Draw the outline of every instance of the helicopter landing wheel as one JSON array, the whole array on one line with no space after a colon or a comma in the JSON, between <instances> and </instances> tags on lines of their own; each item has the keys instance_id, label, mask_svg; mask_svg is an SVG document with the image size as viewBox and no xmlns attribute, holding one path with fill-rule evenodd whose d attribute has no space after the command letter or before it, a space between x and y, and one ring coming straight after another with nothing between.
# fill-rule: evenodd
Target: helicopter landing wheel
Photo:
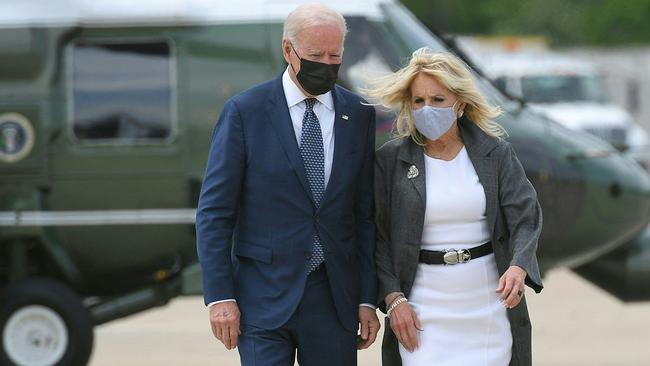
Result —
<instances>
[{"instance_id":1,"label":"helicopter landing wheel","mask_svg":"<svg viewBox=\"0 0 650 366\"><path fill-rule=\"evenodd\" d=\"M8 287L0 296L0 334L2 338L0 353L0 364L27 366L74 366L87 364L91 353L93 342L92 322L78 295L59 282L45 279L33 279L19 282Z\"/></svg>"}]
</instances>

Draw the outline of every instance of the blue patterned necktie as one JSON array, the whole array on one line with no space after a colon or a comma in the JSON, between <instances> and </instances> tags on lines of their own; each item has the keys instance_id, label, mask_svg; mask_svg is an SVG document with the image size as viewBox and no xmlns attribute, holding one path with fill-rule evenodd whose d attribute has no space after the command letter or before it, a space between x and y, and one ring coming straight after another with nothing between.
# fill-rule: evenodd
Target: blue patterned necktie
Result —
<instances>
[{"instance_id":1,"label":"blue patterned necktie","mask_svg":"<svg viewBox=\"0 0 650 366\"><path fill-rule=\"evenodd\" d=\"M322 201L325 189L324 164L324 149L321 128L318 119L313 110L316 98L308 98L303 101L305 101L306 109L303 117L301 138L300 139L300 149L313 199L314 199L317 209ZM323 249L318 232L317 230L314 236L312 255L309 260L308 267L310 273L319 266L324 260Z\"/></svg>"}]
</instances>

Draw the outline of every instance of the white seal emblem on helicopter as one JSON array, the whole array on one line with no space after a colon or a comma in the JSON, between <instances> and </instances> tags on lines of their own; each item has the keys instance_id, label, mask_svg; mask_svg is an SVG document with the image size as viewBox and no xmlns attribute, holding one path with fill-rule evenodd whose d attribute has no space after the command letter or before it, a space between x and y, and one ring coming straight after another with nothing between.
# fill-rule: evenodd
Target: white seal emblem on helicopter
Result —
<instances>
[{"instance_id":1,"label":"white seal emblem on helicopter","mask_svg":"<svg viewBox=\"0 0 650 366\"><path fill-rule=\"evenodd\" d=\"M0 115L0 162L5 163L14 163L19 161L28 156L34 146L35 138L34 130L29 120L21 114L15 113L6 113Z\"/></svg>"}]
</instances>

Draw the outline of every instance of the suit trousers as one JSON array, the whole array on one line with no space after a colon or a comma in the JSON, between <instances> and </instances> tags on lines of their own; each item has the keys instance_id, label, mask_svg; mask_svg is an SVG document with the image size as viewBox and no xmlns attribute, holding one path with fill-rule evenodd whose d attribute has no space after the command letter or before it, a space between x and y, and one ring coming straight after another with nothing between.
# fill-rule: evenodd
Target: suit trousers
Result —
<instances>
[{"instance_id":1,"label":"suit trousers","mask_svg":"<svg viewBox=\"0 0 650 366\"><path fill-rule=\"evenodd\" d=\"M276 329L264 329L245 324L241 324L241 334L239 338L238 347L242 366L293 366L297 356L298 363L302 366L357 366L357 334L347 330L343 327L338 317L332 295L325 265L321 265L318 269L309 274L303 296L295 311L286 324Z\"/></svg>"}]
</instances>

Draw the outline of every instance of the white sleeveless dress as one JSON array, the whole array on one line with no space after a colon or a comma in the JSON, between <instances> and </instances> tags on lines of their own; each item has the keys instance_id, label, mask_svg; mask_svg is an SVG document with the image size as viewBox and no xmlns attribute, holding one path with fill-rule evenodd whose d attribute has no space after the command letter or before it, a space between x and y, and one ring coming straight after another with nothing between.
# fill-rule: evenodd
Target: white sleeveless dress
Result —
<instances>
[{"instance_id":1,"label":"white sleeveless dress","mask_svg":"<svg viewBox=\"0 0 650 366\"><path fill-rule=\"evenodd\" d=\"M452 265L437 265L419 264L409 302L418 315L424 330L419 332L420 348L410 354L400 343L400 352L404 366L493 366L508 365L511 359L512 337L506 310L496 292L499 277L494 256L490 254L462 264ZM446 249L464 249L474 247L490 240L490 233L485 215L486 207L485 193L464 146L454 160L448 161L431 158L425 155L426 189L426 208L422 238L422 249L442 251Z\"/></svg>"}]
</instances>

